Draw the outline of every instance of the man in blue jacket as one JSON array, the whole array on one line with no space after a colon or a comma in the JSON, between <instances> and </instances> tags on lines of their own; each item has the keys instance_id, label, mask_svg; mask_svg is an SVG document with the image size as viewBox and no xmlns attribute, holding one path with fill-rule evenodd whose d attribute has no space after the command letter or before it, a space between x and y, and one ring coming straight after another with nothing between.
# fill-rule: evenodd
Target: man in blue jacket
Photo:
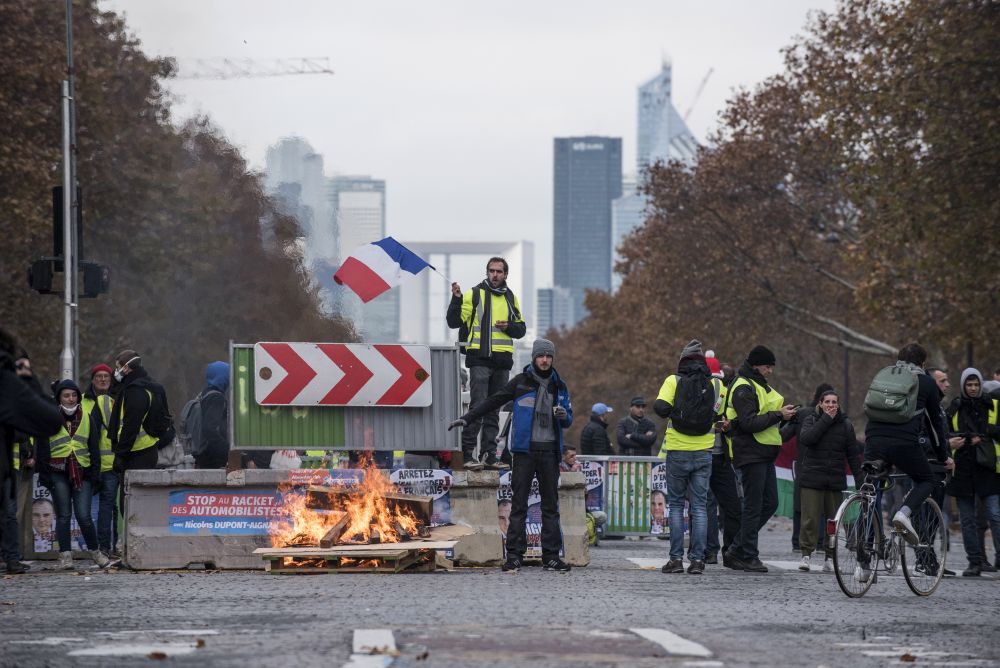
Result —
<instances>
[{"instance_id":1,"label":"man in blue jacket","mask_svg":"<svg viewBox=\"0 0 1000 668\"><path fill-rule=\"evenodd\" d=\"M528 499L533 479L537 477L541 499L542 529L541 541L543 568L550 571L567 572L571 569L559 556L562 543L558 502L559 463L562 455L563 431L572 424L572 408L568 388L553 367L554 343L545 339L538 339L532 345L532 363L497 392L471 408L468 412L449 426L449 430L471 424L487 413L498 409L509 401L513 402L510 444L512 456L511 482L513 499L506 541L507 558L502 568L504 572L516 572L520 569L527 546L526 527Z\"/></svg>"}]
</instances>

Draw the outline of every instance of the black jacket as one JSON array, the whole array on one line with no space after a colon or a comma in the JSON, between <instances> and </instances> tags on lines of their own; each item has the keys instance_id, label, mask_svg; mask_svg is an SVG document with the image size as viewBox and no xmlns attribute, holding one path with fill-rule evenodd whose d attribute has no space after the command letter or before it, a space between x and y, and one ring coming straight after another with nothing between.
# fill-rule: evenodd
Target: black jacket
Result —
<instances>
[{"instance_id":1,"label":"black jacket","mask_svg":"<svg viewBox=\"0 0 1000 668\"><path fill-rule=\"evenodd\" d=\"M798 447L801 454L801 463L798 469L797 478L802 488L831 491L844 491L847 487L845 463L849 465L856 481L860 480L860 465L863 453L862 448L856 438L855 430L850 420L840 411L832 418L818 407L804 418L798 436Z\"/></svg>"},{"instance_id":2,"label":"black jacket","mask_svg":"<svg viewBox=\"0 0 1000 668\"><path fill-rule=\"evenodd\" d=\"M938 461L943 462L948 458L945 428L941 421L941 393L935 381L928 375L920 373L918 379L917 414L907 423L897 424L869 421L865 431L867 445L911 445L922 448L926 438L930 438L930 443L937 455Z\"/></svg>"},{"instance_id":3,"label":"black jacket","mask_svg":"<svg viewBox=\"0 0 1000 668\"><path fill-rule=\"evenodd\" d=\"M631 456L651 456L651 447L655 445L656 439L656 427L652 421L644 417L637 420L630 415L623 417L616 425L616 438L621 454ZM645 435L650 431L654 432L652 436ZM630 436L627 440L626 435Z\"/></svg>"},{"instance_id":4,"label":"black jacket","mask_svg":"<svg viewBox=\"0 0 1000 668\"><path fill-rule=\"evenodd\" d=\"M781 422L781 411L772 411L760 415L756 393L751 385L741 384L734 392L730 386L729 402L736 412L736 418L730 434L733 444L733 465L739 467L753 463L771 463L778 457L780 447L758 443L753 435ZM769 387L765 378L745 362L739 370L738 374L765 387Z\"/></svg>"},{"instance_id":5,"label":"black jacket","mask_svg":"<svg viewBox=\"0 0 1000 668\"><path fill-rule=\"evenodd\" d=\"M976 446L967 443L954 450L955 469L946 489L947 493L956 496L976 496L983 497L1000 494L1000 474L977 464L975 454ZM981 398L960 397L955 398L946 410L949 427L953 428L953 417L957 414L958 429L954 432L969 435L977 434L995 439L1000 438L1000 427L988 424L988 414L992 400Z\"/></svg>"},{"instance_id":6,"label":"black jacket","mask_svg":"<svg viewBox=\"0 0 1000 668\"><path fill-rule=\"evenodd\" d=\"M0 481L5 480L12 467L12 448L15 441L14 430L36 437L43 438L56 433L63 424L59 409L52 403L41 398L16 373L13 358L7 353L0 350Z\"/></svg>"},{"instance_id":7,"label":"black jacket","mask_svg":"<svg viewBox=\"0 0 1000 668\"><path fill-rule=\"evenodd\" d=\"M595 415L591 415L590 421L582 430L580 438L580 454L587 455L610 455L614 454L607 431L608 425L601 421L599 417Z\"/></svg>"},{"instance_id":8,"label":"black jacket","mask_svg":"<svg viewBox=\"0 0 1000 668\"><path fill-rule=\"evenodd\" d=\"M143 367L139 367L124 376L119 387L108 429L113 451L118 455L130 452L142 427L144 419L149 410L151 402L150 398L142 384L142 379L149 378L149 374ZM119 434L119 424L122 428Z\"/></svg>"}]
</instances>

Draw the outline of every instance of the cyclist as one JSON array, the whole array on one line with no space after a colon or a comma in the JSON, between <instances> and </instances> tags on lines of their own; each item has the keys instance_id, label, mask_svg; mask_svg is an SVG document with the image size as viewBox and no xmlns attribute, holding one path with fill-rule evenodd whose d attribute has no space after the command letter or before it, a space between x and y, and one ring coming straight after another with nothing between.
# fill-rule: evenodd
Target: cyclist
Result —
<instances>
[{"instance_id":1,"label":"cyclist","mask_svg":"<svg viewBox=\"0 0 1000 668\"><path fill-rule=\"evenodd\" d=\"M865 460L884 460L909 476L913 484L892 520L893 527L911 544L918 544L919 538L911 520L912 511L920 506L940 481L932 471L924 451L924 445L929 442L939 460L949 471L955 465L948 453L940 401L941 395L935 380L926 374L923 368L927 358L927 351L919 343L909 343L898 351L896 366L904 368L917 375L918 389L915 415L908 421L902 424L869 420L866 430ZM871 575L869 565L862 563L859 579L865 582Z\"/></svg>"}]
</instances>

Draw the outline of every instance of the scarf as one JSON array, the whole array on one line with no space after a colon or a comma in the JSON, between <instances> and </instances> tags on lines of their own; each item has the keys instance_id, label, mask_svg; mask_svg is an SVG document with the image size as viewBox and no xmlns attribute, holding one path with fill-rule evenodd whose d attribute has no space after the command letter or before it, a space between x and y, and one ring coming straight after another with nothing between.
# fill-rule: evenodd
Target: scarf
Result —
<instances>
[{"instance_id":1,"label":"scarf","mask_svg":"<svg viewBox=\"0 0 1000 668\"><path fill-rule=\"evenodd\" d=\"M498 288L493 288L490 284L488 279L484 279L475 289L482 289L484 294L481 302L483 306L483 315L480 324L480 340L479 357L484 358L489 358L492 354L492 339L493 321L491 309L492 299L492 293L503 297L507 291L507 287L505 282Z\"/></svg>"},{"instance_id":2,"label":"scarf","mask_svg":"<svg viewBox=\"0 0 1000 668\"><path fill-rule=\"evenodd\" d=\"M551 370L548 375L544 377L540 375L532 364L530 373L539 386L536 396L534 408L534 418L535 424L544 429L550 429L552 424L553 417L553 405L552 394L549 390L549 385L552 379Z\"/></svg>"}]
</instances>

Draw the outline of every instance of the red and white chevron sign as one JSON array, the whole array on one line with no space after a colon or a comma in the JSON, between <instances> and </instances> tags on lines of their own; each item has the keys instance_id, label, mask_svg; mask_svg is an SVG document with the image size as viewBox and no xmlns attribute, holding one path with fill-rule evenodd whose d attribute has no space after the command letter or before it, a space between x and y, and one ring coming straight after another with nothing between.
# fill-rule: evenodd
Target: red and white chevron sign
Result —
<instances>
[{"instance_id":1,"label":"red and white chevron sign","mask_svg":"<svg viewBox=\"0 0 1000 668\"><path fill-rule=\"evenodd\" d=\"M429 347L420 345L262 342L254 345L255 374L255 399L259 405L428 407L432 402L432 388L430 380L431 356Z\"/></svg>"}]
</instances>

